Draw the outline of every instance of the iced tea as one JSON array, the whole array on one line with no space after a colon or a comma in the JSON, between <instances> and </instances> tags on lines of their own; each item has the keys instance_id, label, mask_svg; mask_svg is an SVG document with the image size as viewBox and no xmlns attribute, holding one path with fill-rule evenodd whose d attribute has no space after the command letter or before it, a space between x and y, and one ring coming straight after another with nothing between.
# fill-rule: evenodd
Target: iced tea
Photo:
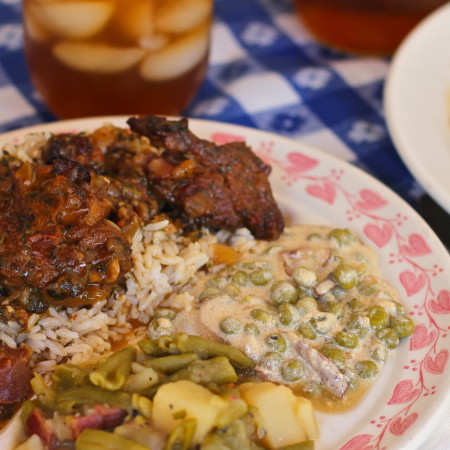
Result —
<instances>
[{"instance_id":1,"label":"iced tea","mask_svg":"<svg viewBox=\"0 0 450 450\"><path fill-rule=\"evenodd\" d=\"M325 43L346 51L359 53L389 55L393 53L408 32L425 16L440 5L444 4L448 0L295 0L297 11L303 22L317 37Z\"/></svg>"},{"instance_id":2,"label":"iced tea","mask_svg":"<svg viewBox=\"0 0 450 450\"><path fill-rule=\"evenodd\" d=\"M207 68L210 29L212 17L213 0L24 0L23 7L26 58L32 79L45 102L56 115L62 118L115 114L154 114L177 115L191 102L202 82Z\"/></svg>"}]
</instances>

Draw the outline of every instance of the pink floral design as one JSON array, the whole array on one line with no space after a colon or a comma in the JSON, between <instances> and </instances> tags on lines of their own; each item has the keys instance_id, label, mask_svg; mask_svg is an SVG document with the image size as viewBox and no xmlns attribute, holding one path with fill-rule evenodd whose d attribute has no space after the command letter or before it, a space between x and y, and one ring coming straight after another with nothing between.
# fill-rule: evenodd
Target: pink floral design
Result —
<instances>
[{"instance_id":1,"label":"pink floral design","mask_svg":"<svg viewBox=\"0 0 450 450\"><path fill-rule=\"evenodd\" d=\"M410 339L410 352L421 351L421 359L411 359L410 364L404 367L405 378L396 384L386 405L391 413L370 421L371 425L376 427L372 433L360 434L350 439L339 450L380 450L386 448L384 443L386 436L390 434L389 442L402 435L414 425L419 416L419 412L414 410L416 402L424 397L435 394L437 388L433 384L432 375L442 374L448 367L449 351L441 347L450 327L446 330L437 319L437 315L450 314L450 291L443 289L436 293L433 289L433 278L444 271L436 264L429 268L429 262L419 263L419 259L433 253L425 236L415 232L406 234L402 228L408 217L402 214L386 217L387 213L382 209L389 205L383 195L368 188L360 189L356 193L344 187L342 182L346 174L343 170L331 169L327 175L316 175L315 171L321 169L320 161L299 152L288 153L285 159L278 159L262 145L259 150L259 155L282 171L281 179L288 187L300 181L306 193L330 205L334 204L338 198L346 204L346 214L348 221L363 221L363 231L366 237L380 249L389 249L389 264L402 264L402 270L398 270L400 285L404 288L404 293L413 303L413 309L409 314L418 316L419 320L414 332Z\"/></svg>"}]
</instances>

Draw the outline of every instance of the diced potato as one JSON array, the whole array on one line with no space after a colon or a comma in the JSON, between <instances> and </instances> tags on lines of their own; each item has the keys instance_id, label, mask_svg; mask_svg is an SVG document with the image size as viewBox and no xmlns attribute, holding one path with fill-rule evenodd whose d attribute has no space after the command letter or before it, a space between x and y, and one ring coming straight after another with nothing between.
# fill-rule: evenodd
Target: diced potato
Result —
<instances>
[{"instance_id":1,"label":"diced potato","mask_svg":"<svg viewBox=\"0 0 450 450\"><path fill-rule=\"evenodd\" d=\"M297 417L303 428L305 432L308 439L313 440L319 438L319 432L312 404L310 400L303 397L296 397L296 404L295 408Z\"/></svg>"},{"instance_id":2,"label":"diced potato","mask_svg":"<svg viewBox=\"0 0 450 450\"><path fill-rule=\"evenodd\" d=\"M218 418L227 408L229 404L225 399L213 394L207 389L188 380L182 380L176 382L168 383L159 388L154 398L153 409L153 422L156 428L164 433L169 434L179 425L182 420L181 418L175 418L173 414L185 412L185 419L195 419L197 423L194 439L194 443L200 443L216 424Z\"/></svg>"},{"instance_id":3,"label":"diced potato","mask_svg":"<svg viewBox=\"0 0 450 450\"><path fill-rule=\"evenodd\" d=\"M35 434L33 434L33 435L15 449L16 450L44 450L45 448L39 436Z\"/></svg>"},{"instance_id":4,"label":"diced potato","mask_svg":"<svg viewBox=\"0 0 450 450\"><path fill-rule=\"evenodd\" d=\"M121 48L100 44L92 44L73 41L62 41L55 45L53 49L53 53L61 62L70 67L81 71L103 73L113 73L122 71L128 69L139 62L145 54L145 50L138 47Z\"/></svg>"},{"instance_id":5,"label":"diced potato","mask_svg":"<svg viewBox=\"0 0 450 450\"><path fill-rule=\"evenodd\" d=\"M212 11L213 0L169 0L162 3L158 9L155 19L155 28L160 31L167 33L183 33L195 28L207 20Z\"/></svg>"},{"instance_id":6,"label":"diced potato","mask_svg":"<svg viewBox=\"0 0 450 450\"><path fill-rule=\"evenodd\" d=\"M263 439L263 444L272 449L295 444L306 440L306 435L299 421L296 411L296 398L290 388L280 385L276 385L270 382L262 383L245 383L239 387L242 396L247 403L257 408L259 413L258 417L259 425L265 429L266 433Z\"/></svg>"},{"instance_id":7,"label":"diced potato","mask_svg":"<svg viewBox=\"0 0 450 450\"><path fill-rule=\"evenodd\" d=\"M82 1L61 1L30 3L33 15L46 29L63 37L77 39L87 38L92 36L101 31L111 16L114 10L115 2L102 0Z\"/></svg>"},{"instance_id":8,"label":"diced potato","mask_svg":"<svg viewBox=\"0 0 450 450\"><path fill-rule=\"evenodd\" d=\"M168 45L157 51L149 53L142 62L140 69L141 76L145 79L155 81L176 78L194 67L207 54L209 43L209 27L203 26L179 39L168 44Z\"/></svg>"},{"instance_id":9,"label":"diced potato","mask_svg":"<svg viewBox=\"0 0 450 450\"><path fill-rule=\"evenodd\" d=\"M153 1L145 0L127 0L117 3L117 8L112 18L112 23L114 27L120 34L137 43L142 36L150 36L153 34L154 24L154 5Z\"/></svg>"}]
</instances>

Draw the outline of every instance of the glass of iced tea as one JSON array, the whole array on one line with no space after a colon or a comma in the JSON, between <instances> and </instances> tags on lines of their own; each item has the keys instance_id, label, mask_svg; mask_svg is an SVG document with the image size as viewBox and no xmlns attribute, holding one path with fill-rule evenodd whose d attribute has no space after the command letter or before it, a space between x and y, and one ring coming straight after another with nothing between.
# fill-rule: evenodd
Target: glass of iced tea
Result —
<instances>
[{"instance_id":1,"label":"glass of iced tea","mask_svg":"<svg viewBox=\"0 0 450 450\"><path fill-rule=\"evenodd\" d=\"M342 50L356 53L386 55L392 54L406 35L420 20L437 7L447 2L449 0L295 0L296 9L303 22L317 38L325 43Z\"/></svg>"},{"instance_id":2,"label":"glass of iced tea","mask_svg":"<svg viewBox=\"0 0 450 450\"><path fill-rule=\"evenodd\" d=\"M213 10L213 0L23 0L23 19L25 34L25 52L31 78L46 104L59 118L66 118L116 114L152 114L177 115L192 101L205 76L208 59L210 32Z\"/></svg>"}]
</instances>

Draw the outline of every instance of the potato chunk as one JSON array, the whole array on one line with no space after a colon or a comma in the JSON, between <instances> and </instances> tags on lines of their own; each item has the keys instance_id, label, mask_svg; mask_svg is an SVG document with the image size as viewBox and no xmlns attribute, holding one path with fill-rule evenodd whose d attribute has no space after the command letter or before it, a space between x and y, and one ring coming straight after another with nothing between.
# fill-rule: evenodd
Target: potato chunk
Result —
<instances>
[{"instance_id":1,"label":"potato chunk","mask_svg":"<svg viewBox=\"0 0 450 450\"><path fill-rule=\"evenodd\" d=\"M114 9L114 2L98 0L100 1L63 1L41 2L30 4L34 17L42 23L42 25L50 31L64 37L77 39L88 38L101 31L112 14Z\"/></svg>"},{"instance_id":2,"label":"potato chunk","mask_svg":"<svg viewBox=\"0 0 450 450\"><path fill-rule=\"evenodd\" d=\"M248 404L257 408L259 413L258 420L260 425L266 430L266 434L263 439L263 444L269 448L273 449L302 442L307 438L304 430L297 414L297 405L296 398L291 389L285 386L277 385L270 382L262 383L245 383L238 387L243 398Z\"/></svg>"},{"instance_id":3,"label":"potato chunk","mask_svg":"<svg viewBox=\"0 0 450 450\"><path fill-rule=\"evenodd\" d=\"M305 398L301 397L295 397L295 409L297 417L303 428L305 432L308 439L313 440L319 438L319 432L311 401Z\"/></svg>"},{"instance_id":4,"label":"potato chunk","mask_svg":"<svg viewBox=\"0 0 450 450\"><path fill-rule=\"evenodd\" d=\"M225 399L213 394L207 389L188 380L182 380L165 384L159 388L154 398L153 409L153 419L155 427L164 433L169 434L179 425L182 419L173 417L180 413L185 412L185 419L195 419L197 423L194 439L194 443L200 443L216 424L219 416L228 408L229 404Z\"/></svg>"}]
</instances>

